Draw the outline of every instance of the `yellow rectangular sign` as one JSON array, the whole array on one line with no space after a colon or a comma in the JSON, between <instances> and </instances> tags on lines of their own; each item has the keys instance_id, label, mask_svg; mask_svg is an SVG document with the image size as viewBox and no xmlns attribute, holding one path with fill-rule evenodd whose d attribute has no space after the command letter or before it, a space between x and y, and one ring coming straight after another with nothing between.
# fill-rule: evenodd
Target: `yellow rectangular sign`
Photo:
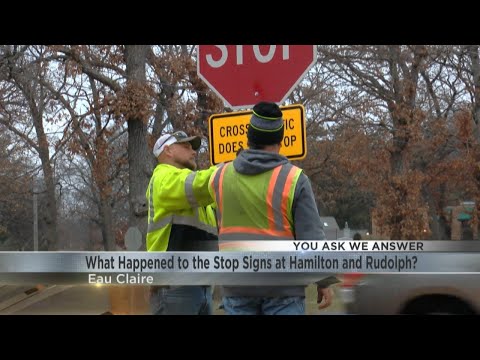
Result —
<instances>
[{"instance_id":1,"label":"yellow rectangular sign","mask_svg":"<svg viewBox=\"0 0 480 360\"><path fill-rule=\"evenodd\" d=\"M235 112L211 115L209 119L209 138L210 160L212 165L234 160L237 152L241 149L247 149L247 132L252 111L242 111L240 112ZM307 150L306 146L305 111L303 105L297 104L281 107L283 115L285 130L280 153L292 160L297 160L305 158Z\"/></svg>"}]
</instances>

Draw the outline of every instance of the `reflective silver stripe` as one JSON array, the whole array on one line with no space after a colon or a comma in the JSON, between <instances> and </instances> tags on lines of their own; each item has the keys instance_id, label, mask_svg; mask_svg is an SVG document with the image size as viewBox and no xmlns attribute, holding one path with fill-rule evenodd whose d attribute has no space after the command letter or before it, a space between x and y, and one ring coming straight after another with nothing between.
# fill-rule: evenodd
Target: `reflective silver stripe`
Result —
<instances>
[{"instance_id":1,"label":"reflective silver stripe","mask_svg":"<svg viewBox=\"0 0 480 360\"><path fill-rule=\"evenodd\" d=\"M214 235L218 235L217 229L214 227L201 222L199 220L189 216L184 216L174 215L173 220L173 224L184 225L189 225L199 229L205 231Z\"/></svg>"},{"instance_id":2,"label":"reflective silver stripe","mask_svg":"<svg viewBox=\"0 0 480 360\"><path fill-rule=\"evenodd\" d=\"M284 237L286 236L279 237L263 234L238 233L229 233L227 234L223 234L219 236L219 240L222 241L228 241L251 240L295 240L293 236L291 237Z\"/></svg>"},{"instance_id":3,"label":"reflective silver stripe","mask_svg":"<svg viewBox=\"0 0 480 360\"><path fill-rule=\"evenodd\" d=\"M215 176L213 182L213 187L215 191L215 196L217 204L217 209L216 213L217 221L217 225L220 227L222 224L222 216L221 211L219 211L220 207L224 204L219 204L220 198L219 186L220 184L220 175L224 166L227 166L223 162L218 168L218 169L215 174Z\"/></svg>"},{"instance_id":4,"label":"reflective silver stripe","mask_svg":"<svg viewBox=\"0 0 480 360\"><path fill-rule=\"evenodd\" d=\"M275 230L280 231L285 231L283 230L290 227L284 225L284 221L288 222L285 214L282 213L283 192L284 190L287 177L293 165L288 163L283 165L280 170L274 187L272 203L274 218L274 222Z\"/></svg>"},{"instance_id":5,"label":"reflective silver stripe","mask_svg":"<svg viewBox=\"0 0 480 360\"><path fill-rule=\"evenodd\" d=\"M165 217L154 223L148 225L148 232L152 232L162 228L169 224L169 223L181 225L189 225L212 234L217 235L217 229L214 227L201 222L197 219L190 216L170 215Z\"/></svg>"},{"instance_id":6,"label":"reflective silver stripe","mask_svg":"<svg viewBox=\"0 0 480 360\"><path fill-rule=\"evenodd\" d=\"M149 233L162 228L172 222L173 217L174 216L170 215L168 216L167 216L154 223L149 223L148 225L147 232Z\"/></svg>"},{"instance_id":7,"label":"reflective silver stripe","mask_svg":"<svg viewBox=\"0 0 480 360\"><path fill-rule=\"evenodd\" d=\"M218 246L220 251L267 251L271 250L269 243L277 242L274 240L265 241L251 240L236 240L230 241L219 241Z\"/></svg>"},{"instance_id":8,"label":"reflective silver stripe","mask_svg":"<svg viewBox=\"0 0 480 360\"><path fill-rule=\"evenodd\" d=\"M154 178L153 176L150 182L149 197L149 217L148 224L152 224L154 219L154 214L153 195L153 188Z\"/></svg>"},{"instance_id":9,"label":"reflective silver stripe","mask_svg":"<svg viewBox=\"0 0 480 360\"><path fill-rule=\"evenodd\" d=\"M200 207L194 195L193 188L193 182L197 173L196 171L191 173L187 176L187 177L185 181L185 191L186 197L189 202L191 207L194 208Z\"/></svg>"}]
</instances>

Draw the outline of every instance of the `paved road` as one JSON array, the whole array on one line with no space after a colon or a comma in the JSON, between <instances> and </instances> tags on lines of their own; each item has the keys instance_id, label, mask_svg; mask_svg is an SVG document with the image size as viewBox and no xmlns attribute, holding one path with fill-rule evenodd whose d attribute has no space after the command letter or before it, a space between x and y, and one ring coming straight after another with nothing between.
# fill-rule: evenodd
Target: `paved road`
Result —
<instances>
[{"instance_id":1,"label":"paved road","mask_svg":"<svg viewBox=\"0 0 480 360\"><path fill-rule=\"evenodd\" d=\"M133 289L126 287L118 286L113 288L106 286L99 287L87 285L77 286L62 286L58 285L46 286L0 285L0 315L12 314L19 315L97 315L112 311L116 314L148 314L148 293L145 292L146 288L140 286ZM339 315L345 313L336 286L333 287L336 293L332 304L328 309L318 310L316 302L316 287L311 285L306 290L306 315ZM224 315L223 310L219 309L220 297L214 295L214 315ZM111 302L112 296L115 300L113 304Z\"/></svg>"},{"instance_id":2,"label":"paved road","mask_svg":"<svg viewBox=\"0 0 480 360\"><path fill-rule=\"evenodd\" d=\"M107 287L81 286L28 286L0 285L0 314L13 314L18 315L22 314L35 315L45 314L46 315L55 315L70 314L77 315L84 314L95 315L104 313L110 310L110 304Z\"/></svg>"}]
</instances>

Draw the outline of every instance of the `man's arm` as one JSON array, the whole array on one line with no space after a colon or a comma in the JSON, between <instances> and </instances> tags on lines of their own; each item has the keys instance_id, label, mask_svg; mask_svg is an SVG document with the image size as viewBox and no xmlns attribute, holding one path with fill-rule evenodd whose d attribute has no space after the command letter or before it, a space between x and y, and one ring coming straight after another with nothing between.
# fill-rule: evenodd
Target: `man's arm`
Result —
<instances>
[{"instance_id":1,"label":"man's arm","mask_svg":"<svg viewBox=\"0 0 480 360\"><path fill-rule=\"evenodd\" d=\"M318 211L313 192L310 182L307 176L302 172L297 182L292 207L292 211L294 223L295 237L296 240L324 240L325 236Z\"/></svg>"},{"instance_id":2,"label":"man's arm","mask_svg":"<svg viewBox=\"0 0 480 360\"><path fill-rule=\"evenodd\" d=\"M212 203L213 199L208 190L208 183L211 175L216 167L213 166L208 169L193 172L188 169L180 169L168 172L161 180L159 178L160 183L154 184L154 196L162 198L162 205L165 209L173 211L178 210L206 206Z\"/></svg>"},{"instance_id":3,"label":"man's arm","mask_svg":"<svg viewBox=\"0 0 480 360\"><path fill-rule=\"evenodd\" d=\"M292 210L294 218L295 235L295 239L300 240L325 240L326 238L318 211L310 181L306 175L302 172L296 186L294 200L292 206ZM331 283L327 282L324 284L317 284L317 303L320 310L328 307L331 305L333 298L333 290L327 286Z\"/></svg>"}]
</instances>

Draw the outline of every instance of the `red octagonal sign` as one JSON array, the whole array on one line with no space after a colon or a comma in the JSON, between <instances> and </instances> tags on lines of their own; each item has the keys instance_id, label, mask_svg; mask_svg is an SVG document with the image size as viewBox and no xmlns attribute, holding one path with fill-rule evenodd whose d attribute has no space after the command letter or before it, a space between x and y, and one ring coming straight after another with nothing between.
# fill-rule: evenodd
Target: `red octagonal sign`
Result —
<instances>
[{"instance_id":1,"label":"red octagonal sign","mask_svg":"<svg viewBox=\"0 0 480 360\"><path fill-rule=\"evenodd\" d=\"M282 104L287 97L316 61L316 45L197 45L197 71L201 79L205 81L212 90L223 99L226 105L234 109L243 108L250 108L260 101L270 101Z\"/></svg>"}]
</instances>

